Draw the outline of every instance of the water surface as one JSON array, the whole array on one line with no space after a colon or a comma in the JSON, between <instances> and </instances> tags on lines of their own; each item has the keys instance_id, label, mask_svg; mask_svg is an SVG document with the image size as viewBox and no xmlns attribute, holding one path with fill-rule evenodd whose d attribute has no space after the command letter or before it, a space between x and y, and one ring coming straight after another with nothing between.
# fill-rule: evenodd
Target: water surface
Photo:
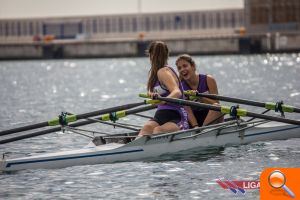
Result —
<instances>
[{"instance_id":1,"label":"water surface","mask_svg":"<svg viewBox=\"0 0 300 200\"><path fill-rule=\"evenodd\" d=\"M292 139L284 141L264 142L206 152L194 152L188 155L165 160L159 160L148 162L134 162L96 165L90 166L77 166L61 169L41 170L27 170L11 173L0 174L0 199L7 199L182 199L227 199L231 198L254 199L259 199L259 190L249 190L245 196L237 197L229 191L224 190L215 183L215 179L225 177L230 179L247 180L258 180L261 172L265 167L277 166L284 167L300 167L300 139ZM57 60L0 62L0 130L49 120L65 111L78 114L122 104L141 101L137 94L146 91L145 87L149 65L148 58L121 58L115 59ZM219 87L219 94L261 101L275 101L284 100L285 103L300 107L300 54L269 54L265 55L237 56L194 56L199 72L213 75L216 79ZM10 152L22 154L57 151L82 147L89 142L88 138L72 134L53 133L0 146L0 152ZM123 130L101 125L95 125L88 128L115 133ZM122 122L137 124L143 124L145 119L138 117L130 117ZM289 118L300 119L299 115L287 114ZM260 113L260 108L243 107ZM175 58L171 57L169 63L174 66Z\"/></svg>"}]
</instances>

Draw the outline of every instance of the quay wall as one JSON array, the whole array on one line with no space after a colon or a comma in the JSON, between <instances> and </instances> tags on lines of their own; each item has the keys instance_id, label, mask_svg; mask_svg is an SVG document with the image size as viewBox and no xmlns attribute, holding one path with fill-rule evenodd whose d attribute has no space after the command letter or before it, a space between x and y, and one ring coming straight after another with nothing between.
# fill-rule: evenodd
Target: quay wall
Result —
<instances>
[{"instance_id":1,"label":"quay wall","mask_svg":"<svg viewBox=\"0 0 300 200\"><path fill-rule=\"evenodd\" d=\"M0 45L0 59L38 59L43 58L43 50L41 46L39 46L31 44L19 45L21 44L7 44L5 45Z\"/></svg>"},{"instance_id":2,"label":"quay wall","mask_svg":"<svg viewBox=\"0 0 300 200\"><path fill-rule=\"evenodd\" d=\"M0 59L41 59L64 58L93 58L100 57L98 58L107 57L130 57L145 56L145 51L151 41L111 41L109 42L97 41L91 42L54 42L45 44L41 43L37 44L0 44ZM184 53L195 54L220 54L239 53L239 38L221 38L219 39L196 39L174 40L176 39L168 40L163 40L168 44L171 55L176 55Z\"/></svg>"},{"instance_id":3,"label":"quay wall","mask_svg":"<svg viewBox=\"0 0 300 200\"><path fill-rule=\"evenodd\" d=\"M142 40L98 41L97 40L91 41L55 41L46 43L42 42L12 43L0 44L0 60L11 59L42 59L65 58L82 58L125 57L130 57L145 56L145 51L152 40ZM221 54L240 54L276 52L300 52L300 34L290 34L282 35L276 34L274 35L263 35L248 37L245 36L241 37L231 37L207 38L165 39L164 41L168 44L171 56L185 53L196 55Z\"/></svg>"}]
</instances>

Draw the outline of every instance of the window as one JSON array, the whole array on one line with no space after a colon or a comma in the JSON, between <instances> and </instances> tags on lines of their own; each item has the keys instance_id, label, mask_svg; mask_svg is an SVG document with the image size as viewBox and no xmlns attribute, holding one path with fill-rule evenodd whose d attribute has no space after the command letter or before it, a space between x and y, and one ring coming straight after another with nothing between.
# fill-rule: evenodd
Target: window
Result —
<instances>
[{"instance_id":1,"label":"window","mask_svg":"<svg viewBox=\"0 0 300 200\"><path fill-rule=\"evenodd\" d=\"M9 35L11 36L15 36L14 26L14 22L12 22L8 25L10 25Z\"/></svg>"},{"instance_id":2,"label":"window","mask_svg":"<svg viewBox=\"0 0 300 200\"><path fill-rule=\"evenodd\" d=\"M91 27L90 20L86 20L85 23L85 33L90 34L91 32Z\"/></svg>"},{"instance_id":3,"label":"window","mask_svg":"<svg viewBox=\"0 0 300 200\"><path fill-rule=\"evenodd\" d=\"M272 22L277 23L282 23L297 22L297 15L299 16L298 12L296 11L299 11L299 1L292 0L286 1L280 0L276 0L278 1L274 1L272 5Z\"/></svg>"},{"instance_id":4,"label":"window","mask_svg":"<svg viewBox=\"0 0 300 200\"><path fill-rule=\"evenodd\" d=\"M63 38L75 38L78 33L80 33L79 29L80 30L79 26L80 28L80 23L76 22L70 22L68 23L69 22L62 24L63 26L62 30L63 34Z\"/></svg>"},{"instance_id":5,"label":"window","mask_svg":"<svg viewBox=\"0 0 300 200\"><path fill-rule=\"evenodd\" d=\"M159 28L160 30L164 30L165 29L164 20L163 16L160 16L159 23Z\"/></svg>"},{"instance_id":6,"label":"window","mask_svg":"<svg viewBox=\"0 0 300 200\"><path fill-rule=\"evenodd\" d=\"M34 35L33 24L31 21L29 24L29 35L32 35L30 36Z\"/></svg>"},{"instance_id":7,"label":"window","mask_svg":"<svg viewBox=\"0 0 300 200\"><path fill-rule=\"evenodd\" d=\"M199 25L200 23L199 19L199 15L197 12L194 16L194 20L195 26L194 24L195 29L199 29Z\"/></svg>"},{"instance_id":8,"label":"window","mask_svg":"<svg viewBox=\"0 0 300 200\"><path fill-rule=\"evenodd\" d=\"M207 27L212 28L213 24L213 18L212 13L207 13L208 22Z\"/></svg>"},{"instance_id":9,"label":"window","mask_svg":"<svg viewBox=\"0 0 300 200\"><path fill-rule=\"evenodd\" d=\"M28 25L26 21L24 22L23 23L23 35L26 36L28 35L28 26L26 25Z\"/></svg>"},{"instance_id":10,"label":"window","mask_svg":"<svg viewBox=\"0 0 300 200\"><path fill-rule=\"evenodd\" d=\"M165 26L166 30L171 30L172 28L172 21L171 17L173 16L168 15L166 16L165 17L166 22L165 20Z\"/></svg>"},{"instance_id":11,"label":"window","mask_svg":"<svg viewBox=\"0 0 300 200\"><path fill-rule=\"evenodd\" d=\"M97 27L97 20L95 19L93 19L93 33L97 33L98 32Z\"/></svg>"},{"instance_id":12,"label":"window","mask_svg":"<svg viewBox=\"0 0 300 200\"><path fill-rule=\"evenodd\" d=\"M40 23L39 22L35 22L35 34L38 35L40 34Z\"/></svg>"},{"instance_id":13,"label":"window","mask_svg":"<svg viewBox=\"0 0 300 200\"><path fill-rule=\"evenodd\" d=\"M121 18L120 17L118 22L119 26L119 32L121 32L121 34L124 30L123 23L123 19Z\"/></svg>"},{"instance_id":14,"label":"window","mask_svg":"<svg viewBox=\"0 0 300 200\"><path fill-rule=\"evenodd\" d=\"M3 36L3 32L2 23L0 20L0 36Z\"/></svg>"},{"instance_id":15,"label":"window","mask_svg":"<svg viewBox=\"0 0 300 200\"><path fill-rule=\"evenodd\" d=\"M242 12L240 12L239 15L240 16L239 19L239 26L244 26L244 16Z\"/></svg>"},{"instance_id":16,"label":"window","mask_svg":"<svg viewBox=\"0 0 300 200\"><path fill-rule=\"evenodd\" d=\"M221 28L221 18L220 13L216 13L216 28Z\"/></svg>"},{"instance_id":17,"label":"window","mask_svg":"<svg viewBox=\"0 0 300 200\"><path fill-rule=\"evenodd\" d=\"M5 24L5 36L9 36L8 29L9 29L9 25L7 21Z\"/></svg>"},{"instance_id":18,"label":"window","mask_svg":"<svg viewBox=\"0 0 300 200\"><path fill-rule=\"evenodd\" d=\"M106 33L110 33L111 31L111 25L109 17L108 19L107 17L105 21Z\"/></svg>"},{"instance_id":19,"label":"window","mask_svg":"<svg viewBox=\"0 0 300 200\"><path fill-rule=\"evenodd\" d=\"M187 17L187 25L188 29L192 29L192 21L193 23L192 18L191 14L188 14Z\"/></svg>"},{"instance_id":20,"label":"window","mask_svg":"<svg viewBox=\"0 0 300 200\"><path fill-rule=\"evenodd\" d=\"M234 27L232 28L236 27L236 23L235 14L233 11L231 14L231 27Z\"/></svg>"},{"instance_id":21,"label":"window","mask_svg":"<svg viewBox=\"0 0 300 200\"><path fill-rule=\"evenodd\" d=\"M134 17L132 19L132 30L133 32L137 32L137 19L138 18Z\"/></svg>"},{"instance_id":22,"label":"window","mask_svg":"<svg viewBox=\"0 0 300 200\"><path fill-rule=\"evenodd\" d=\"M125 18L125 32L130 32L130 19L129 18Z\"/></svg>"},{"instance_id":23,"label":"window","mask_svg":"<svg viewBox=\"0 0 300 200\"><path fill-rule=\"evenodd\" d=\"M150 21L149 17L146 17L145 22L145 29L146 31L150 31Z\"/></svg>"},{"instance_id":24,"label":"window","mask_svg":"<svg viewBox=\"0 0 300 200\"><path fill-rule=\"evenodd\" d=\"M251 17L250 22L251 20L251 24L264 24L268 23L269 19L268 20L269 16L269 11L268 6L263 5L259 5L257 6L252 6L250 9Z\"/></svg>"},{"instance_id":25,"label":"window","mask_svg":"<svg viewBox=\"0 0 300 200\"><path fill-rule=\"evenodd\" d=\"M181 28L182 20L183 22L182 16L176 15L174 19L174 29L176 30Z\"/></svg>"},{"instance_id":26,"label":"window","mask_svg":"<svg viewBox=\"0 0 300 200\"><path fill-rule=\"evenodd\" d=\"M112 18L111 21L111 32L117 32L117 19L116 18Z\"/></svg>"},{"instance_id":27,"label":"window","mask_svg":"<svg viewBox=\"0 0 300 200\"><path fill-rule=\"evenodd\" d=\"M157 16L153 16L152 19L152 29L153 31L157 31L158 29L158 17Z\"/></svg>"},{"instance_id":28,"label":"window","mask_svg":"<svg viewBox=\"0 0 300 200\"><path fill-rule=\"evenodd\" d=\"M207 26L206 19L206 14L204 14L206 13L202 14L202 26L205 30Z\"/></svg>"},{"instance_id":29,"label":"window","mask_svg":"<svg viewBox=\"0 0 300 200\"><path fill-rule=\"evenodd\" d=\"M106 31L104 31L103 19L101 18L99 19L98 20L98 32L102 33Z\"/></svg>"},{"instance_id":30,"label":"window","mask_svg":"<svg viewBox=\"0 0 300 200\"><path fill-rule=\"evenodd\" d=\"M79 23L79 33L82 34L83 32L83 24L81 23Z\"/></svg>"},{"instance_id":31,"label":"window","mask_svg":"<svg viewBox=\"0 0 300 200\"><path fill-rule=\"evenodd\" d=\"M227 22L229 21L228 18L228 14L226 11L223 16L224 20L223 18L224 22L223 26L226 28L227 28L229 23Z\"/></svg>"}]
</instances>

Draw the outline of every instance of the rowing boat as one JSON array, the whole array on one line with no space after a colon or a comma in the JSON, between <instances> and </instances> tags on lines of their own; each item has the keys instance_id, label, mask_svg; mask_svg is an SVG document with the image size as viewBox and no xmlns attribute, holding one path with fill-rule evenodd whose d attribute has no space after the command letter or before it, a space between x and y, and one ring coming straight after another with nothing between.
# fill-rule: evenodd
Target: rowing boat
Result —
<instances>
[{"instance_id":1,"label":"rowing boat","mask_svg":"<svg viewBox=\"0 0 300 200\"><path fill-rule=\"evenodd\" d=\"M166 154L174 154L196 149L199 151L206 149L247 144L260 141L281 140L300 137L300 120L286 119L283 114L285 112L293 112L300 113L300 109L292 106L287 106L282 103L271 104L269 103L265 104L259 103L259 106L267 105L267 109L279 110L283 117L278 117L250 112L235 106L229 107L205 104L186 100L162 97L158 97L154 100L146 100L142 102L109 108L107 109L76 115L69 113L63 113L58 117L49 121L3 131L0 131L0 136L5 136L25 131L43 128L47 126L56 126L56 127L6 139L0 138L0 144L6 143L37 136L66 129L75 133L82 129L75 129L75 127L98 122L129 129L135 131L130 133L114 134L101 133L101 136L93 137L93 140L87 145L80 149L65 151L54 153L46 153L18 158L8 158L3 154L0 164L0 171L11 171L28 169L49 168L60 168L81 165L89 165L120 162L155 159ZM218 111L224 114L229 114L233 119L222 123L205 126L193 129L149 136L137 137L139 129L116 123L117 120L130 114L135 114L153 109L157 106L154 106L162 101L188 106L213 110ZM258 104L258 102L238 99L242 104ZM233 101L237 100L229 99L223 96L223 100ZM246 122L243 117L253 117ZM102 114L99 118L89 118ZM118 143L119 139L122 139L123 143ZM145 104L152 104L141 107L139 107ZM79 119L84 121L75 122ZM114 123L105 122L109 120ZM220 98L218 95L213 98Z\"/></svg>"},{"instance_id":2,"label":"rowing boat","mask_svg":"<svg viewBox=\"0 0 300 200\"><path fill-rule=\"evenodd\" d=\"M300 137L300 126L262 120L253 122L243 122L239 120L235 120L201 128L162 134L150 137L142 137L130 142L126 144L111 143L97 146L92 142L81 149L54 153L50 153L14 159L4 159L0 161L0 171L10 171L27 169L48 168L60 168L79 165L88 165L119 162L142 160L152 158L156 158L165 154L170 154L197 148L199 150L208 148L247 144L259 141L280 140Z\"/></svg>"}]
</instances>

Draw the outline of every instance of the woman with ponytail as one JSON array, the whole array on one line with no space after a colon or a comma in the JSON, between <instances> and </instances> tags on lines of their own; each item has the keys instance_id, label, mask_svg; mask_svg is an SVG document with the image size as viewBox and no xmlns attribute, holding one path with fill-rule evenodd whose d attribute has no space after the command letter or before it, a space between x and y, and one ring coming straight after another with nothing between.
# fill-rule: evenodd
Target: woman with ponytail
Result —
<instances>
[{"instance_id":1,"label":"woman with ponytail","mask_svg":"<svg viewBox=\"0 0 300 200\"><path fill-rule=\"evenodd\" d=\"M148 52L151 65L149 72L147 87L148 95L152 97L152 98L158 95L163 97L176 98L183 98L183 89L180 82L179 78L176 73L168 64L169 51L167 46L164 42L156 41L151 43L148 49ZM155 114L153 118L144 125L139 134L139 136L149 135L176 131L189 128L187 114L183 106L168 103L164 103L159 105Z\"/></svg>"}]
</instances>

